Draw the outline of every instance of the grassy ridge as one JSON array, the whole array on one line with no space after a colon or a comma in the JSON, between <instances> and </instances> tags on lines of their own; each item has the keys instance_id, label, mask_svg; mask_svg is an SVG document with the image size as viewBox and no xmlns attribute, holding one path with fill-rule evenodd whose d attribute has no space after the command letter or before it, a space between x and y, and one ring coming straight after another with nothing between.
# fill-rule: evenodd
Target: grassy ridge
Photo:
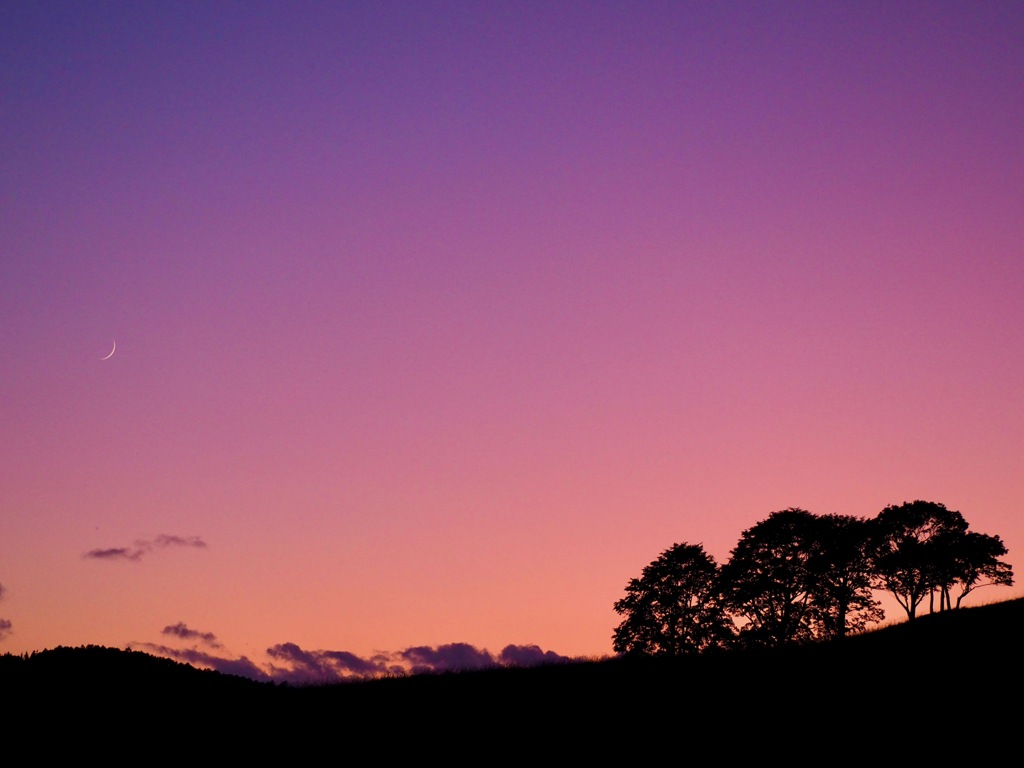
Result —
<instances>
[{"instance_id":1,"label":"grassy ridge","mask_svg":"<svg viewBox=\"0 0 1024 768\"><path fill-rule=\"evenodd\" d=\"M1014 734L1021 723L1020 694L1024 680L1020 642L1024 625L1024 598L921 617L835 642L677 658L623 658L403 677L306 687L272 685L199 669L142 653L97 647L59 648L22 657L0 656L0 681L5 701L17 704L11 716L77 730L100 745L125 739L161 739L176 732L187 742L203 733L202 749L237 758L243 749L265 758L277 750L293 759L318 743L369 742L393 756L433 754L469 765L481 744L524 759L534 753L596 759L617 753L631 761L674 754L669 746L684 741L701 750L774 750L782 757L785 743L800 747L788 764L833 764L822 755L817 763L810 756L829 749L835 758L865 747L889 755L951 757L963 744L963 736L977 731ZM972 761L998 741L972 741Z\"/></svg>"}]
</instances>

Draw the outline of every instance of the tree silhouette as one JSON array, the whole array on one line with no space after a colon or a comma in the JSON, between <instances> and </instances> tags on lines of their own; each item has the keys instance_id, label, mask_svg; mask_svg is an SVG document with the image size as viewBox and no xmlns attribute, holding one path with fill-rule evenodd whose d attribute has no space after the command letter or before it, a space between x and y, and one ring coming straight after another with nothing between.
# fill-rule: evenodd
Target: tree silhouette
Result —
<instances>
[{"instance_id":1,"label":"tree silhouette","mask_svg":"<svg viewBox=\"0 0 1024 768\"><path fill-rule=\"evenodd\" d=\"M674 655L698 652L725 646L732 634L732 624L722 609L717 593L718 566L713 558L699 545L676 543L644 568L640 577L630 580L626 588L626 596L615 603L614 610L625 617L613 633L613 650L623 654Z\"/></svg>"},{"instance_id":2,"label":"tree silhouette","mask_svg":"<svg viewBox=\"0 0 1024 768\"><path fill-rule=\"evenodd\" d=\"M824 638L841 637L850 632L862 632L869 624L881 621L885 614L872 591L872 564L869 553L870 522L866 519L844 515L830 514L817 517L814 526L816 530L810 543L811 549L809 562L811 598L816 610L814 618L817 635Z\"/></svg>"},{"instance_id":3,"label":"tree silhouette","mask_svg":"<svg viewBox=\"0 0 1024 768\"><path fill-rule=\"evenodd\" d=\"M983 586L1013 584L1012 567L1000 559L1008 551L1000 538L970 531L963 515L936 502L917 501L888 506L873 519L834 514L818 516L797 507L778 511L743 532L728 561L719 567L700 545L675 544L644 569L640 578L629 581L625 596L613 606L624 618L612 637L616 653L675 654L705 651L710 648L772 646L794 642L839 638L884 619L884 611L875 596L878 591L890 591L912 621L927 596L932 611L958 608L966 595Z\"/></svg>"},{"instance_id":4,"label":"tree silhouette","mask_svg":"<svg viewBox=\"0 0 1024 768\"><path fill-rule=\"evenodd\" d=\"M771 513L767 519L744 531L729 560L721 569L722 590L727 608L740 619L739 636L742 645L771 646L794 641L810 639L813 635L813 624L818 608L814 602L815 576L811 561L817 537L817 520L813 514L803 509L791 508Z\"/></svg>"},{"instance_id":5,"label":"tree silhouette","mask_svg":"<svg viewBox=\"0 0 1024 768\"><path fill-rule=\"evenodd\" d=\"M913 620L922 601L935 590L947 589L956 580L955 553L967 532L968 524L958 511L948 510L943 504L919 500L898 505L891 505L882 510L874 520L871 547L876 587L890 592L907 614L908 620Z\"/></svg>"},{"instance_id":6,"label":"tree silhouette","mask_svg":"<svg viewBox=\"0 0 1024 768\"><path fill-rule=\"evenodd\" d=\"M1013 575L1011 566L997 558L1008 553L1000 537L968 531L952 531L940 534L931 543L935 550L935 581L932 594L938 593L940 611L959 607L964 597L978 587L994 585L1013 586ZM958 585L959 591L954 605L950 591Z\"/></svg>"}]
</instances>

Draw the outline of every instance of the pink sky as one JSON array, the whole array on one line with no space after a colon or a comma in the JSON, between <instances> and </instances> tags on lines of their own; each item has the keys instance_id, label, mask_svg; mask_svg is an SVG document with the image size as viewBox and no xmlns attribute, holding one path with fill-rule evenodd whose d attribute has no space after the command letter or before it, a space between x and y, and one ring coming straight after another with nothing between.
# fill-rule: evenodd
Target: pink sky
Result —
<instances>
[{"instance_id":1,"label":"pink sky","mask_svg":"<svg viewBox=\"0 0 1024 768\"><path fill-rule=\"evenodd\" d=\"M1017 575L1024 573L1024 9L1019 2L521 3L430 2L97 4L7 2L0 11L0 306L4 352L0 383L0 653L85 644L194 650L267 668L271 648L371 656L461 643L497 655L510 644L571 656L608 655L624 585L673 542L701 543L721 563L745 530L781 508L872 517L887 505L923 498L962 512L973 530L1002 537ZM971 604L1024 595L1017 586L975 592Z\"/></svg>"}]
</instances>

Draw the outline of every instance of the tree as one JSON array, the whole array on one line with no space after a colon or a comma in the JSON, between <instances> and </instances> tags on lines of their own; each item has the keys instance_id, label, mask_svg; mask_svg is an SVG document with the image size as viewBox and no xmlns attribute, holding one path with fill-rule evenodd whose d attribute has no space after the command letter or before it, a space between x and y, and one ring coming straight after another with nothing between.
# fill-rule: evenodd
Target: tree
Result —
<instances>
[{"instance_id":1,"label":"tree","mask_svg":"<svg viewBox=\"0 0 1024 768\"><path fill-rule=\"evenodd\" d=\"M918 607L925 597L937 590L941 593L959 578L955 564L955 553L961 551L968 526L962 515L957 511L948 509L941 503L917 500L899 505L891 505L882 510L872 523L870 551L874 567L876 587L890 592L905 611L909 621L916 617Z\"/></svg>"},{"instance_id":2,"label":"tree","mask_svg":"<svg viewBox=\"0 0 1024 768\"><path fill-rule=\"evenodd\" d=\"M963 599L976 588L994 585L1013 586L1013 567L997 558L1007 553L1006 547L998 536L991 536L967 530L941 534L934 542L937 553L937 576L934 588L939 594L939 611L960 607ZM951 590L959 585L960 590L953 605Z\"/></svg>"},{"instance_id":3,"label":"tree","mask_svg":"<svg viewBox=\"0 0 1024 768\"><path fill-rule=\"evenodd\" d=\"M737 615L742 623L739 629L740 644L773 646L812 638L814 622L820 608L814 601L815 578L811 560L819 529L814 514L802 509L790 508L771 513L768 518L743 532L740 540L721 569L722 590L727 609Z\"/></svg>"},{"instance_id":4,"label":"tree","mask_svg":"<svg viewBox=\"0 0 1024 768\"><path fill-rule=\"evenodd\" d=\"M771 513L767 519L744 531L729 560L720 568L700 545L674 544L627 584L626 595L613 606L624 617L612 636L615 652L672 655L732 646L775 646L787 643L841 637L885 618L875 590L890 591L912 621L925 597L930 597L931 610L958 608L967 594L983 586L1013 584L1012 567L1000 559L1008 551L999 537L970 532L963 515L938 503L919 500L887 507L872 520L843 515L818 516L797 507Z\"/></svg>"},{"instance_id":5,"label":"tree","mask_svg":"<svg viewBox=\"0 0 1024 768\"><path fill-rule=\"evenodd\" d=\"M641 576L630 580L626 588L626 596L614 604L615 611L624 617L613 633L613 650L621 654L674 655L699 652L725 646L732 634L732 624L724 612L718 599L717 586L718 564L700 545L676 543L643 569Z\"/></svg>"},{"instance_id":6,"label":"tree","mask_svg":"<svg viewBox=\"0 0 1024 768\"><path fill-rule=\"evenodd\" d=\"M813 631L816 636L824 638L841 637L852 631L857 632L864 630L868 624L881 621L885 614L872 591L872 564L868 550L870 527L868 520L846 515L830 514L817 517L814 525L815 531L810 542L811 550L808 565L811 600L816 609L813 616Z\"/></svg>"},{"instance_id":7,"label":"tree","mask_svg":"<svg viewBox=\"0 0 1024 768\"><path fill-rule=\"evenodd\" d=\"M836 514L817 516L803 509L791 508L770 514L766 520L747 530L722 570L723 591L727 596L727 606L745 621L740 633L747 645L776 645L787 642L840 637L884 618L884 613L872 590L872 563L868 551L870 528L866 519Z\"/></svg>"}]
</instances>

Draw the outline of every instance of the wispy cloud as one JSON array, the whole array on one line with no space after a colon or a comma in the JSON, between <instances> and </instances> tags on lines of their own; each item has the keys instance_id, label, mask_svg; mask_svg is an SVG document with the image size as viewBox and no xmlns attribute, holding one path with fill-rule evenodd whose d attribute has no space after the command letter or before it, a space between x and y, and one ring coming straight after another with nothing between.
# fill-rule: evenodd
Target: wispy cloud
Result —
<instances>
[{"instance_id":1,"label":"wispy cloud","mask_svg":"<svg viewBox=\"0 0 1024 768\"><path fill-rule=\"evenodd\" d=\"M162 630L162 634L167 635L171 635L180 639L188 641L192 640L200 642L212 648L222 648L221 644L217 641L216 636L210 632L201 632L192 629L182 622L176 624L167 626Z\"/></svg>"},{"instance_id":2,"label":"wispy cloud","mask_svg":"<svg viewBox=\"0 0 1024 768\"><path fill-rule=\"evenodd\" d=\"M501 666L529 666L568 661L569 658L535 645L507 645L498 656L467 643L454 643L438 646L417 646L394 652L385 652L366 657L344 650L307 650L292 642L277 644L265 650L270 663L262 666L243 656L236 658L225 652L213 633L197 631L180 622L163 628L163 634L193 644L188 649L152 644L134 644L135 648L194 665L262 681L287 682L291 684L326 684L394 675L473 670ZM219 655L210 649L221 650Z\"/></svg>"},{"instance_id":3,"label":"wispy cloud","mask_svg":"<svg viewBox=\"0 0 1024 768\"><path fill-rule=\"evenodd\" d=\"M173 535L159 534L153 542L155 546L162 548L172 546L179 546L199 548L206 548L206 544L200 537L196 536L183 537Z\"/></svg>"},{"instance_id":4,"label":"wispy cloud","mask_svg":"<svg viewBox=\"0 0 1024 768\"><path fill-rule=\"evenodd\" d=\"M259 681L268 682L272 680L268 672L244 656L233 658L228 658L193 648L183 649L148 643L131 644L132 648L193 665L198 667L211 669L224 674L229 674L248 678Z\"/></svg>"},{"instance_id":5,"label":"wispy cloud","mask_svg":"<svg viewBox=\"0 0 1024 768\"><path fill-rule=\"evenodd\" d=\"M83 555L86 559L138 561L154 550L175 547L206 548L206 544L199 536L191 536L185 537L165 534L161 534L152 540L136 540L132 546L128 546L92 549Z\"/></svg>"},{"instance_id":6,"label":"wispy cloud","mask_svg":"<svg viewBox=\"0 0 1024 768\"><path fill-rule=\"evenodd\" d=\"M84 557L88 559L98 559L102 560L109 559L114 560L118 559L135 560L139 560L147 550L135 548L117 547L115 548L95 549L91 550L84 554Z\"/></svg>"},{"instance_id":7,"label":"wispy cloud","mask_svg":"<svg viewBox=\"0 0 1024 768\"><path fill-rule=\"evenodd\" d=\"M12 633L12 621L0 617L0 642ZM7 589L0 583L0 600L2 600Z\"/></svg>"}]
</instances>

